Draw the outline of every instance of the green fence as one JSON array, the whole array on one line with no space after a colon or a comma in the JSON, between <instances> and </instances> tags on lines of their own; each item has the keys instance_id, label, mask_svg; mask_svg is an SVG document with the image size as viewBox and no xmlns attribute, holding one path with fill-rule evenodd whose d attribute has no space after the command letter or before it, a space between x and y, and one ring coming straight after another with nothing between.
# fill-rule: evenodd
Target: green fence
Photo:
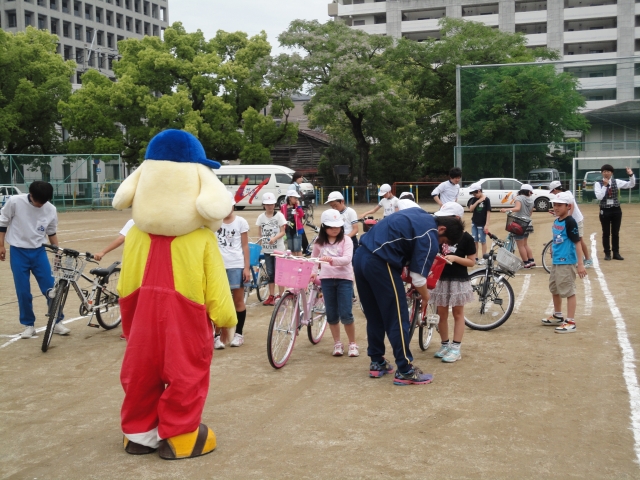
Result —
<instances>
[{"instance_id":1,"label":"green fence","mask_svg":"<svg viewBox=\"0 0 640 480\"><path fill-rule=\"evenodd\" d=\"M575 162L575 195L583 202L592 202L594 198L593 188L588 185L585 191L583 183L587 172L599 171L602 164L611 164L615 169L614 175L622 180L627 178L625 167L630 166L638 176L640 165L640 141L613 141L609 142L571 142L547 144L470 145L455 148L456 164L462 168L464 184L486 178L514 178L524 182L528 182L530 170L537 168L554 168L559 171L561 180L566 188L573 190L574 166ZM633 190L621 192L621 202L638 202L640 186L636 185Z\"/></svg>"},{"instance_id":2,"label":"green fence","mask_svg":"<svg viewBox=\"0 0 640 480\"><path fill-rule=\"evenodd\" d=\"M119 155L0 155L0 185L13 185L23 192L27 192L29 184L38 180L46 181L52 184L54 188L54 196L52 203L61 210L111 208L111 201L122 180L126 177L124 166Z\"/></svg>"}]
</instances>

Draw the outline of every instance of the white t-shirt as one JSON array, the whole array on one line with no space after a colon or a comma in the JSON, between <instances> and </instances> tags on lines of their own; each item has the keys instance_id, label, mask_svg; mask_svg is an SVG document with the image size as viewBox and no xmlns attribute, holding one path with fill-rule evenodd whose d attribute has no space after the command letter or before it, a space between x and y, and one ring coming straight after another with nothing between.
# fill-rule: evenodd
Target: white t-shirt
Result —
<instances>
[{"instance_id":1,"label":"white t-shirt","mask_svg":"<svg viewBox=\"0 0 640 480\"><path fill-rule=\"evenodd\" d=\"M263 213L257 218L256 225L261 227L262 231L262 236L270 238L277 235L280 231L282 226L286 225L286 220L281 212L276 211L272 217L267 217L266 213ZM263 244L262 253L271 254L274 250L285 251L284 237L280 237L274 244L270 244L263 240Z\"/></svg>"},{"instance_id":2,"label":"white t-shirt","mask_svg":"<svg viewBox=\"0 0 640 480\"><path fill-rule=\"evenodd\" d=\"M8 244L15 247L32 249L41 247L44 243L48 243L47 236L56 234L58 222L56 207L49 202L40 207L34 206L29 200L28 193L10 197L0 211L0 227L7 228L5 238Z\"/></svg>"},{"instance_id":3,"label":"white t-shirt","mask_svg":"<svg viewBox=\"0 0 640 480\"><path fill-rule=\"evenodd\" d=\"M345 223L344 224L344 232L346 236L351 233L353 229L354 224L358 223L358 217L355 211L351 207L346 207L340 214Z\"/></svg>"},{"instance_id":4,"label":"white t-shirt","mask_svg":"<svg viewBox=\"0 0 640 480\"><path fill-rule=\"evenodd\" d=\"M216 233L218 240L219 248L225 265L225 269L240 268L244 269L245 265L244 260L244 253L242 247L242 243L241 234L249 231L249 224L243 217L236 216L233 222L229 223L222 223L221 227Z\"/></svg>"},{"instance_id":5,"label":"white t-shirt","mask_svg":"<svg viewBox=\"0 0 640 480\"><path fill-rule=\"evenodd\" d=\"M579 208L572 193L568 191L564 193L568 193L571 197L572 203L572 210L571 215L577 223L583 222L584 218L584 217Z\"/></svg>"},{"instance_id":6,"label":"white t-shirt","mask_svg":"<svg viewBox=\"0 0 640 480\"><path fill-rule=\"evenodd\" d=\"M382 198L378 204L383 208L384 212L384 218L394 213L396 208L398 204L398 200L395 196L390 199Z\"/></svg>"},{"instance_id":7,"label":"white t-shirt","mask_svg":"<svg viewBox=\"0 0 640 480\"><path fill-rule=\"evenodd\" d=\"M126 236L128 232L135 224L134 220L132 219L130 219L125 225L120 232L120 235L125 236Z\"/></svg>"},{"instance_id":8,"label":"white t-shirt","mask_svg":"<svg viewBox=\"0 0 640 480\"><path fill-rule=\"evenodd\" d=\"M449 179L436 187L432 192L432 196L436 196L439 195L440 200L444 205L444 203L457 201L460 189L459 184L453 184Z\"/></svg>"}]
</instances>

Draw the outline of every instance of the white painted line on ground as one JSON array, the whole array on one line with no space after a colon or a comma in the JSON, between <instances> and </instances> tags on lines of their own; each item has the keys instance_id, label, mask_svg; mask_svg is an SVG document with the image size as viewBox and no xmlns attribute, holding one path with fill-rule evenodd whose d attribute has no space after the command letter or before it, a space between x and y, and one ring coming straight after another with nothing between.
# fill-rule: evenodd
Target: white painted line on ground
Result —
<instances>
[{"instance_id":1,"label":"white painted line on ground","mask_svg":"<svg viewBox=\"0 0 640 480\"><path fill-rule=\"evenodd\" d=\"M12 335L13 338L7 342L1 345L0 344L0 349L4 348L17 341L21 339L21 338L20 334L18 334L14 336ZM63 320L62 323L65 324L71 323L78 320L87 318L87 316L82 316L78 317L66 320ZM46 325L37 329L36 328L36 333L39 333L45 330L46 330Z\"/></svg>"},{"instance_id":2,"label":"white painted line on ground","mask_svg":"<svg viewBox=\"0 0 640 480\"><path fill-rule=\"evenodd\" d=\"M590 236L592 253L593 266L598 278L602 290L615 322L618 341L621 349L623 366L623 375L629 395L631 427L634 437L635 443L634 448L636 455L636 462L640 464L640 387L637 379L635 363L635 355L627 334L626 324L607 285L604 275L599 265L596 248L595 233Z\"/></svg>"},{"instance_id":3,"label":"white painted line on ground","mask_svg":"<svg viewBox=\"0 0 640 480\"><path fill-rule=\"evenodd\" d=\"M545 312L546 315L551 315L553 314L555 309L554 306L553 301L552 299L547 308Z\"/></svg>"},{"instance_id":4,"label":"white painted line on ground","mask_svg":"<svg viewBox=\"0 0 640 480\"><path fill-rule=\"evenodd\" d=\"M514 313L518 313L520 307L525 297L529 287L531 278L531 274L524 275L524 279L521 291L516 300L514 308Z\"/></svg>"},{"instance_id":5,"label":"white painted line on ground","mask_svg":"<svg viewBox=\"0 0 640 480\"><path fill-rule=\"evenodd\" d=\"M583 281L585 293L584 311L583 316L590 316L592 311L592 291L590 281L588 277L584 277Z\"/></svg>"},{"instance_id":6,"label":"white painted line on ground","mask_svg":"<svg viewBox=\"0 0 640 480\"><path fill-rule=\"evenodd\" d=\"M77 239L67 240L65 239L63 243L65 244L74 242L81 241L90 240L100 238L113 237L116 235L114 234L109 234L111 235L106 235L90 237Z\"/></svg>"}]
</instances>

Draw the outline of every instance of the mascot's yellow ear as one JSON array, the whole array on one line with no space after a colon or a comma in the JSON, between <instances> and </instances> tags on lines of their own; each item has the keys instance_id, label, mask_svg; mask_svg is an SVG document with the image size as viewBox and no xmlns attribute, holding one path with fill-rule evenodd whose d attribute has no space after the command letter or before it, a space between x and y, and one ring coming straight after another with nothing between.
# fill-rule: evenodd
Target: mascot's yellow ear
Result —
<instances>
[{"instance_id":1,"label":"mascot's yellow ear","mask_svg":"<svg viewBox=\"0 0 640 480\"><path fill-rule=\"evenodd\" d=\"M143 170L145 163L143 162L135 171L124 180L117 190L112 202L113 207L118 210L123 210L132 206L134 196L137 189L142 170Z\"/></svg>"},{"instance_id":2,"label":"mascot's yellow ear","mask_svg":"<svg viewBox=\"0 0 640 480\"><path fill-rule=\"evenodd\" d=\"M200 192L196 200L196 208L201 216L208 220L220 220L226 217L230 214L232 207L231 200L225 186L220 181L211 169L201 164L197 164L197 169L200 181Z\"/></svg>"}]
</instances>

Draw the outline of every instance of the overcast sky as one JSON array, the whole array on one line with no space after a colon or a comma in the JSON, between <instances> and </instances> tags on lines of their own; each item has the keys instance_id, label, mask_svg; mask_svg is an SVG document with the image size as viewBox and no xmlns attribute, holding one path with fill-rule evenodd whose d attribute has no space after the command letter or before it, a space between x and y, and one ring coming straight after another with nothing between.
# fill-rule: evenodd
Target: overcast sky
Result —
<instances>
[{"instance_id":1,"label":"overcast sky","mask_svg":"<svg viewBox=\"0 0 640 480\"><path fill-rule=\"evenodd\" d=\"M330 19L327 13L330 0L169 0L169 19L170 23L181 21L188 32L194 32L199 29L204 33L206 39L212 38L218 30L247 32L251 36L265 29L274 54L279 47L277 36L285 30L291 21L296 19L317 20L324 23Z\"/></svg>"}]
</instances>

